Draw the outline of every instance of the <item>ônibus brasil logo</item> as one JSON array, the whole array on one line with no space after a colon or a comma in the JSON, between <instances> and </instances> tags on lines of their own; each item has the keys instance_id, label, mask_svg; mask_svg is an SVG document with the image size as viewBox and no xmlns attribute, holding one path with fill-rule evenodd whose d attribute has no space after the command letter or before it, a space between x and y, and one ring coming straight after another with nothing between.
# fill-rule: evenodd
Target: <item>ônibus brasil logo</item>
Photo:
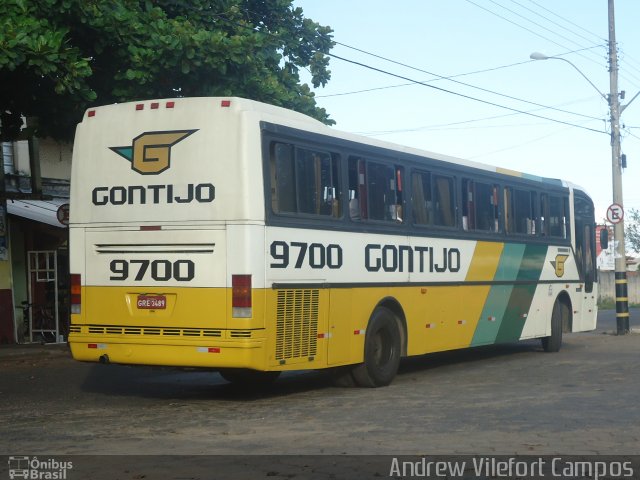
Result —
<instances>
[{"instance_id":1,"label":"\u00f4nibus brasil logo","mask_svg":"<svg viewBox=\"0 0 640 480\"><path fill-rule=\"evenodd\" d=\"M144 175L153 175L158 174L170 168L171 152L171 148L178 143L197 131L197 129L191 130L164 131L156 132L145 132L133 139L131 146L108 147L113 151L130 162L133 170Z\"/></svg>"},{"instance_id":2,"label":"\u00f4nibus brasil logo","mask_svg":"<svg viewBox=\"0 0 640 480\"><path fill-rule=\"evenodd\" d=\"M10 456L8 460L9 472L9 477L11 480L20 478L25 479L50 480L66 480L68 470L73 470L73 462L69 461L63 461L52 458L48 458L43 460L37 457L21 456Z\"/></svg>"}]
</instances>

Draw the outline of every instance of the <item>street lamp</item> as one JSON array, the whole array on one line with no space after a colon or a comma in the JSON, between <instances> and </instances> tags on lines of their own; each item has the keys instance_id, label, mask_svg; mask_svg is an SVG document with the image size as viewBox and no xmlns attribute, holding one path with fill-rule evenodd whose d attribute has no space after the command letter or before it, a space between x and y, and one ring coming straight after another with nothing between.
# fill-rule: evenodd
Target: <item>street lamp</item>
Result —
<instances>
[{"instance_id":1,"label":"street lamp","mask_svg":"<svg viewBox=\"0 0 640 480\"><path fill-rule=\"evenodd\" d=\"M529 55L532 60L546 60L550 59L555 60L560 60L565 62L572 66L598 93L604 100L608 102L608 99L606 95L600 91L594 83L574 64L570 61L564 58L555 56L548 56L539 52L534 52Z\"/></svg>"},{"instance_id":2,"label":"street lamp","mask_svg":"<svg viewBox=\"0 0 640 480\"><path fill-rule=\"evenodd\" d=\"M618 76L617 57L615 49L615 32L610 28L609 56L610 64L610 92L608 96L602 93L577 66L565 58L545 55L539 52L533 52L529 57L534 60L561 60L572 66L599 94L608 103L610 110L612 161L612 176L613 204L617 204L623 213L622 172L620 149L620 114L640 93L636 94L625 106L620 107L618 91ZM614 224L615 289L616 307L617 335L623 335L629 333L629 319L627 285L625 244L624 239L624 223L622 217L619 222ZM613 13L610 9L610 25L612 22Z\"/></svg>"}]
</instances>

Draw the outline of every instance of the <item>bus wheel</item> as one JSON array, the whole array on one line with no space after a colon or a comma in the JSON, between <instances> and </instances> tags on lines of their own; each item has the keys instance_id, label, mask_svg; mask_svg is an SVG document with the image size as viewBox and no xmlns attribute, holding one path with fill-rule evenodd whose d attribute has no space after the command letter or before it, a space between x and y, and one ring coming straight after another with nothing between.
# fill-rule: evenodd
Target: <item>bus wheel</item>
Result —
<instances>
[{"instance_id":1,"label":"bus wheel","mask_svg":"<svg viewBox=\"0 0 640 480\"><path fill-rule=\"evenodd\" d=\"M336 367L332 369L330 373L332 380L333 385L337 387L342 387L349 388L357 386L353 377L353 366L349 365L349 366Z\"/></svg>"},{"instance_id":2,"label":"bus wheel","mask_svg":"<svg viewBox=\"0 0 640 480\"><path fill-rule=\"evenodd\" d=\"M357 385L363 387L377 387L389 385L396 375L399 365L401 353L401 341L397 318L388 308L378 307L373 313L366 330L364 353L364 362L354 367L352 374Z\"/></svg>"},{"instance_id":3,"label":"bus wheel","mask_svg":"<svg viewBox=\"0 0 640 480\"><path fill-rule=\"evenodd\" d=\"M557 352L561 349L562 342L564 309L566 311L566 306L557 299L556 300L553 307L551 319L551 335L546 337L541 338L542 345L545 352Z\"/></svg>"},{"instance_id":4,"label":"bus wheel","mask_svg":"<svg viewBox=\"0 0 640 480\"><path fill-rule=\"evenodd\" d=\"M235 385L248 388L252 387L257 388L263 388L272 384L279 376L281 372L277 371L260 371L240 368L236 369L231 368L229 369L223 369L219 370L219 374L227 381Z\"/></svg>"}]
</instances>

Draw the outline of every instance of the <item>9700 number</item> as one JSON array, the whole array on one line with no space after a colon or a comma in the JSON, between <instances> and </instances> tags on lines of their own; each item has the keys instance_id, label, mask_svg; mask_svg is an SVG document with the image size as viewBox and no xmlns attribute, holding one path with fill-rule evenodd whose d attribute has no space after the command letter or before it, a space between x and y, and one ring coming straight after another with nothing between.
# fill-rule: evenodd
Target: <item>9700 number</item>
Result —
<instances>
[{"instance_id":1,"label":"9700 number","mask_svg":"<svg viewBox=\"0 0 640 480\"><path fill-rule=\"evenodd\" d=\"M172 262L165 260L112 260L110 263L110 270L113 275L109 276L110 280L122 281L127 279L135 274L134 281L142 281L147 276L156 281L165 281L174 280L183 282L190 281L195 277L195 265L193 261L189 260L179 260Z\"/></svg>"},{"instance_id":2,"label":"9700 number","mask_svg":"<svg viewBox=\"0 0 640 480\"><path fill-rule=\"evenodd\" d=\"M308 266L314 269L322 269L326 267L330 269L338 269L342 267L343 261L343 255L342 248L336 244L325 245L318 243L313 243L309 244L301 242L295 242L273 241L270 247L270 253L274 262L270 263L270 268L287 268L289 264L294 262L294 268L299 269Z\"/></svg>"}]
</instances>

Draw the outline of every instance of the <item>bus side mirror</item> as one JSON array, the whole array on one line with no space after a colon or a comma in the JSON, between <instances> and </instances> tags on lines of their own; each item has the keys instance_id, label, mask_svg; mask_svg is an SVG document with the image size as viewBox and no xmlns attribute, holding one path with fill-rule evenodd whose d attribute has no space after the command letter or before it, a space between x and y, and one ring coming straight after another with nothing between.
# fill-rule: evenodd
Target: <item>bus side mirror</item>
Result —
<instances>
[{"instance_id":1,"label":"bus side mirror","mask_svg":"<svg viewBox=\"0 0 640 480\"><path fill-rule=\"evenodd\" d=\"M600 245L603 250L609 249L608 248L608 240L609 242L608 233L608 229L603 227L600 231Z\"/></svg>"}]
</instances>

